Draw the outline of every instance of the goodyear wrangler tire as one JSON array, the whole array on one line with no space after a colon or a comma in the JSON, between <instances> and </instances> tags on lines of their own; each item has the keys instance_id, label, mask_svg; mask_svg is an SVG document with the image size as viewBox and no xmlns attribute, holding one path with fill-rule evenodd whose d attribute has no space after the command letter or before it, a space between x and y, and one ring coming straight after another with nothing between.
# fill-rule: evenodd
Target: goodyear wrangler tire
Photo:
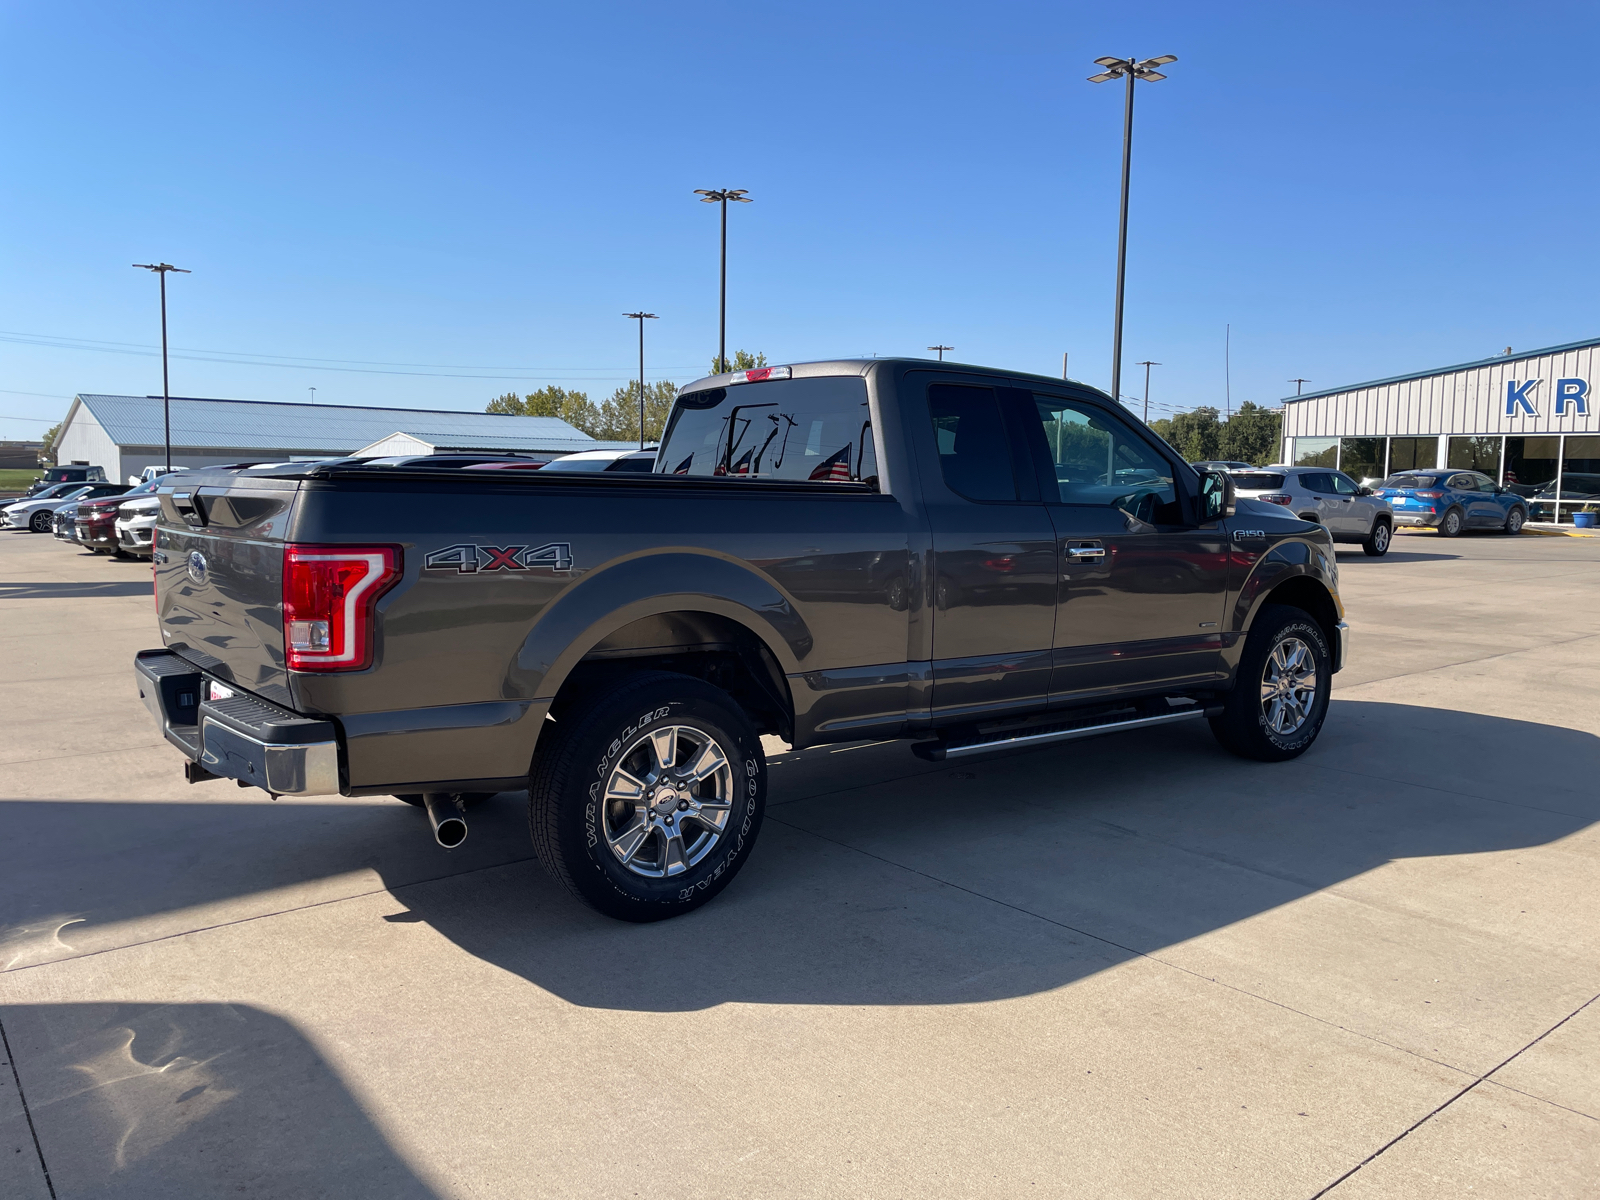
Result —
<instances>
[{"instance_id":1,"label":"goodyear wrangler tire","mask_svg":"<svg viewBox=\"0 0 1600 1200\"><path fill-rule=\"evenodd\" d=\"M1327 716L1332 675L1331 656L1325 635L1316 621L1305 610L1283 605L1266 605L1260 610L1246 639L1233 687L1226 699L1222 713L1209 721L1214 734L1222 745L1239 756L1267 762L1281 762L1297 757L1313 744Z\"/></svg>"},{"instance_id":2,"label":"goodyear wrangler tire","mask_svg":"<svg viewBox=\"0 0 1600 1200\"><path fill-rule=\"evenodd\" d=\"M675 673L646 672L587 697L548 727L541 739L530 778L530 833L541 862L573 895L608 916L646 923L689 912L720 892L744 864L758 834L764 811L766 767L758 733L728 694L700 680Z\"/></svg>"}]
</instances>

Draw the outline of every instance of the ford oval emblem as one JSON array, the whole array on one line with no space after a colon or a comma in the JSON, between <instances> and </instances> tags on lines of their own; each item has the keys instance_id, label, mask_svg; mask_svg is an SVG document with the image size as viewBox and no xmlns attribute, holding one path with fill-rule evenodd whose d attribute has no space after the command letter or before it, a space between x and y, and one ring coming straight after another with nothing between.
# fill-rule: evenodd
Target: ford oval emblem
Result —
<instances>
[{"instance_id":1,"label":"ford oval emblem","mask_svg":"<svg viewBox=\"0 0 1600 1200\"><path fill-rule=\"evenodd\" d=\"M187 573L191 581L198 586L205 586L208 576L208 568L206 560L202 553L198 551L192 551L188 557L187 564Z\"/></svg>"}]
</instances>

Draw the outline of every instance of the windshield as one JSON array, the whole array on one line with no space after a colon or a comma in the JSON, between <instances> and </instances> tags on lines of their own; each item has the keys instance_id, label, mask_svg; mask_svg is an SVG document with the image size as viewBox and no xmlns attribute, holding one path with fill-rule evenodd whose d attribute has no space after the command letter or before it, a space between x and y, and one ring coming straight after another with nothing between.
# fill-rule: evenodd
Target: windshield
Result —
<instances>
[{"instance_id":1,"label":"windshield","mask_svg":"<svg viewBox=\"0 0 1600 1200\"><path fill-rule=\"evenodd\" d=\"M1438 476L1403 474L1389 477L1376 486L1381 489L1402 489L1431 488L1437 486Z\"/></svg>"},{"instance_id":2,"label":"windshield","mask_svg":"<svg viewBox=\"0 0 1600 1200\"><path fill-rule=\"evenodd\" d=\"M1276 490L1284 485L1285 478L1283 474L1259 472L1233 472L1232 477L1236 490L1243 491L1252 490Z\"/></svg>"},{"instance_id":3,"label":"windshield","mask_svg":"<svg viewBox=\"0 0 1600 1200\"><path fill-rule=\"evenodd\" d=\"M800 481L877 481L877 467L865 382L859 376L780 380L680 394L656 460L657 472L698 476L734 476L753 479Z\"/></svg>"},{"instance_id":4,"label":"windshield","mask_svg":"<svg viewBox=\"0 0 1600 1200\"><path fill-rule=\"evenodd\" d=\"M78 484L57 483L45 488L34 494L32 500L58 498L77 487L82 487Z\"/></svg>"}]
</instances>

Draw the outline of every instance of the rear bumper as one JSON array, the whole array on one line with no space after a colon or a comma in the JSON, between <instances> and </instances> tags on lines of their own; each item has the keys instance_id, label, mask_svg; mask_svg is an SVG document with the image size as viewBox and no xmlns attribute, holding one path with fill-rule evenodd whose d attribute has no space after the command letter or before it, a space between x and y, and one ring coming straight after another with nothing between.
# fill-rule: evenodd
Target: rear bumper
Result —
<instances>
[{"instance_id":1,"label":"rear bumper","mask_svg":"<svg viewBox=\"0 0 1600 1200\"><path fill-rule=\"evenodd\" d=\"M168 650L146 650L136 654L135 673L140 695L165 738L205 773L190 778L213 776L230 778L276 795L340 795L340 754L336 728L331 721L305 717L241 693L219 701L202 698L207 675Z\"/></svg>"},{"instance_id":2,"label":"rear bumper","mask_svg":"<svg viewBox=\"0 0 1600 1200\"><path fill-rule=\"evenodd\" d=\"M1442 519L1443 513L1421 513L1396 510L1393 515L1393 519L1396 525L1415 526L1436 526Z\"/></svg>"}]
</instances>

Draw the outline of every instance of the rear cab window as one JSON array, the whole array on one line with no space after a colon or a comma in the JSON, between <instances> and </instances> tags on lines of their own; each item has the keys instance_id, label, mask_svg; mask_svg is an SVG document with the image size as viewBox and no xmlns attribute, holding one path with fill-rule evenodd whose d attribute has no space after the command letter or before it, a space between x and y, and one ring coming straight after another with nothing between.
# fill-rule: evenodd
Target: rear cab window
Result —
<instances>
[{"instance_id":1,"label":"rear cab window","mask_svg":"<svg viewBox=\"0 0 1600 1200\"><path fill-rule=\"evenodd\" d=\"M878 469L865 380L858 376L777 380L685 392L678 397L656 460L656 472L682 475L812 482L858 481L877 485Z\"/></svg>"}]
</instances>

